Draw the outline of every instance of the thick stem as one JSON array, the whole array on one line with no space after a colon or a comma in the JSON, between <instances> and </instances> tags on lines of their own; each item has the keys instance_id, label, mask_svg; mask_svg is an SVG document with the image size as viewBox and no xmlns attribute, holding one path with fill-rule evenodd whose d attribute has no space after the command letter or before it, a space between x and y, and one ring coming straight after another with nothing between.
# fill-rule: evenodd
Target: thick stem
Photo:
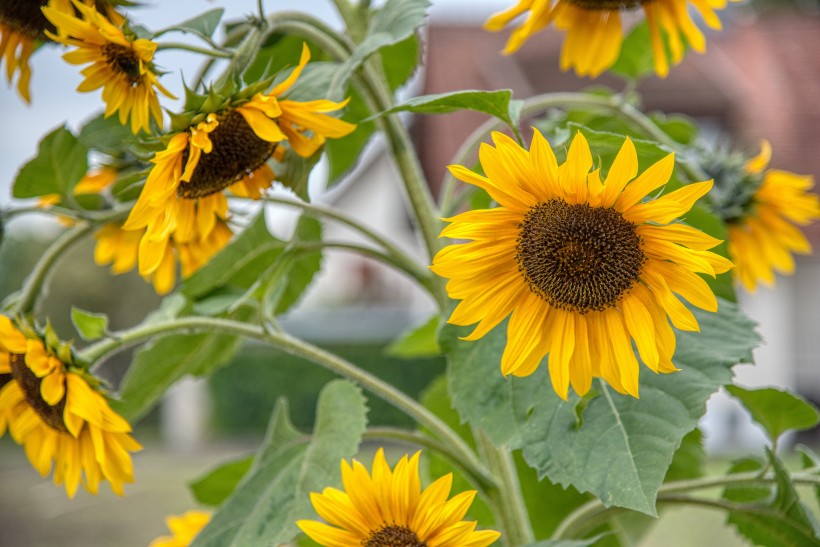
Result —
<instances>
[{"instance_id":1,"label":"thick stem","mask_svg":"<svg viewBox=\"0 0 820 547\"><path fill-rule=\"evenodd\" d=\"M83 223L66 231L52 243L42 256L25 282L20 295L13 306L13 313L18 314L28 313L33 310L39 297L43 294L42 288L48 275L52 268L65 251L87 234L93 227L89 224Z\"/></svg>"},{"instance_id":2,"label":"thick stem","mask_svg":"<svg viewBox=\"0 0 820 547\"><path fill-rule=\"evenodd\" d=\"M233 58L234 54L230 52L214 49L204 48L184 43L170 42L157 43L157 51L173 49L174 50L182 50L200 54L215 58L224 58L228 59Z\"/></svg>"},{"instance_id":3,"label":"thick stem","mask_svg":"<svg viewBox=\"0 0 820 547\"><path fill-rule=\"evenodd\" d=\"M302 357L356 383L397 408L427 428L445 444L451 446L454 453L459 458L477 474L486 477L492 476L484 467L467 444L448 425L419 403L390 384L331 353L282 332L270 332L261 327L229 319L205 317L181 317L173 320L146 324L116 333L112 337L94 344L79 352L77 359L92 366L110 354L158 335L166 335L176 333L215 332L240 336L264 342L295 355Z\"/></svg>"},{"instance_id":4,"label":"thick stem","mask_svg":"<svg viewBox=\"0 0 820 547\"><path fill-rule=\"evenodd\" d=\"M495 510L495 514L498 520L497 525L507 547L515 547L535 542L535 537L524 500L517 471L510 451L504 447L496 446L482 431L476 431L475 435L483 457L489 469L499 481L498 486L487 491L487 495Z\"/></svg>"}]
</instances>

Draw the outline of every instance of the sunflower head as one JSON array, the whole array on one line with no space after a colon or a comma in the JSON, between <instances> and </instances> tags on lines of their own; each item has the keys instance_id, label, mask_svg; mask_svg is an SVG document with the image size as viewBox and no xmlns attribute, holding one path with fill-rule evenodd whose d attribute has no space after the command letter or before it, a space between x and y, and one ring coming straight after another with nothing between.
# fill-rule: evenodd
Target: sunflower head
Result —
<instances>
[{"instance_id":1,"label":"sunflower head","mask_svg":"<svg viewBox=\"0 0 820 547\"><path fill-rule=\"evenodd\" d=\"M459 547L467 545L474 547L486 547L501 536L498 532L488 530L476 531L477 522L463 521L475 495L476 491L465 491L448 500L452 484L452 473L440 478L425 489L421 490L419 474L419 453L403 456L392 470L386 462L383 449L379 449L374 459L371 474L362 464L355 460L350 464L342 460L341 471L345 491L326 487L323 492L311 494L311 501L315 510L324 521L300 520L296 524L307 535L322 546L357 545L368 547Z\"/></svg>"},{"instance_id":2,"label":"sunflower head","mask_svg":"<svg viewBox=\"0 0 820 547\"><path fill-rule=\"evenodd\" d=\"M87 92L103 88L102 97L106 104L105 117L118 113L120 123L125 124L130 118L131 132L151 131L150 121L152 117L161 128L163 121L157 91L170 98L176 98L159 83L157 71L152 61L157 45L150 40L137 38L130 32L125 31L122 23L116 24L99 12L95 6L84 4L78 0L71 0L77 13L67 13L52 6L44 7L43 13L56 29L56 34L46 30L46 35L52 40L74 48L63 56L67 62L78 65L91 64L82 71L86 79L78 86L78 91Z\"/></svg>"},{"instance_id":3,"label":"sunflower head","mask_svg":"<svg viewBox=\"0 0 820 547\"><path fill-rule=\"evenodd\" d=\"M18 328L8 317L0 316L0 376L3 380L0 389L0 437L8 430L15 441L24 446L30 462L44 477L53 470L55 484L64 484L69 497L74 496L81 481L92 494L97 492L100 481L107 479L115 492L122 494L124 482L133 482L133 469L129 453L140 449L140 445L130 436L131 426L111 409L105 397L100 391L100 381L72 361L70 345L60 342L49 327L41 334L27 327Z\"/></svg>"},{"instance_id":4,"label":"sunflower head","mask_svg":"<svg viewBox=\"0 0 820 547\"><path fill-rule=\"evenodd\" d=\"M593 166L593 156L585 137L579 132L569 147L566 162L560 165L545 138L536 131L529 151L502 133L493 133L494 147L483 143L479 155L485 177L460 166L449 167L456 178L486 190L499 206L493 209L469 211L453 217L441 235L470 241L445 247L433 260L432 270L447 279L448 295L460 301L449 319L450 324L477 325L466 340L478 340L509 316L506 344L501 363L502 373L523 376L533 373L547 353L552 387L564 399L571 384L579 396L588 393L593 378L600 377L619 391L638 397L638 361L632 349L633 340L645 365L654 372L672 372L675 337L668 320L682 330L698 330L697 320L679 298L712 312L718 308L715 296L699 274L715 275L729 270L731 262L707 250L721 242L677 220L711 189L712 181L691 184L656 199L646 199L669 181L675 161L671 154L639 174L637 152L627 137L611 166Z\"/></svg>"},{"instance_id":5,"label":"sunflower head","mask_svg":"<svg viewBox=\"0 0 820 547\"><path fill-rule=\"evenodd\" d=\"M759 154L750 158L738 153L718 152L704 155L703 164L706 171L715 177L715 188L712 198L715 210L728 225L729 241L729 252L736 266L735 278L747 291L754 292L759 284L774 286L776 273L791 275L795 268L793 254L809 254L812 246L797 226L805 226L820 218L820 206L817 195L811 192L814 185L812 177L768 168L772 152L768 141L762 141Z\"/></svg>"}]
</instances>

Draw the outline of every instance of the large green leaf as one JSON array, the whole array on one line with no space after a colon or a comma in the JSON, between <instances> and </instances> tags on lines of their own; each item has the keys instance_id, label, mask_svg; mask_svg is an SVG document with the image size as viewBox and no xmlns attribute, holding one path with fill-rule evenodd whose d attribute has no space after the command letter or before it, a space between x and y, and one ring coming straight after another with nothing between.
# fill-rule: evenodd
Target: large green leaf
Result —
<instances>
[{"instance_id":1,"label":"large green leaf","mask_svg":"<svg viewBox=\"0 0 820 547\"><path fill-rule=\"evenodd\" d=\"M161 31L154 36L156 36L173 31L186 32L195 34L210 39L218 27L220 21L224 12L224 8L215 8Z\"/></svg>"},{"instance_id":2,"label":"large green leaf","mask_svg":"<svg viewBox=\"0 0 820 547\"><path fill-rule=\"evenodd\" d=\"M59 127L40 140L37 156L25 164L18 173L13 185L13 197L18 198L28 198L51 194L67 195L78 181L85 175L88 167L87 160L88 149L68 130L64 127Z\"/></svg>"},{"instance_id":3,"label":"large green leaf","mask_svg":"<svg viewBox=\"0 0 820 547\"><path fill-rule=\"evenodd\" d=\"M644 22L634 26L624 39L621 48L618 58L609 71L629 80L637 80L654 73L653 51L650 45L650 35L648 25Z\"/></svg>"},{"instance_id":4,"label":"large green leaf","mask_svg":"<svg viewBox=\"0 0 820 547\"><path fill-rule=\"evenodd\" d=\"M366 35L336 75L330 89L330 96L338 98L342 95L352 74L372 55L384 47L400 43L414 34L416 30L423 25L426 15L427 8L430 4L428 0L387 0L382 8L375 13Z\"/></svg>"},{"instance_id":5,"label":"large green leaf","mask_svg":"<svg viewBox=\"0 0 820 547\"><path fill-rule=\"evenodd\" d=\"M437 337L439 321L439 316L435 315L421 325L413 327L391 343L385 350L386 355L404 358L411 358L436 356L441 354L441 350L438 344Z\"/></svg>"},{"instance_id":6,"label":"large green leaf","mask_svg":"<svg viewBox=\"0 0 820 547\"><path fill-rule=\"evenodd\" d=\"M735 503L730 510L727 520L732 525L753 544L767 547L798 546L820 546L820 540L806 509L800 500L789 473L774 453L767 449L767 456L775 478L775 488L747 487L728 487L724 493L724 499ZM733 467L732 472L751 471L762 469L762 463L749 460L744 460Z\"/></svg>"},{"instance_id":7,"label":"large green leaf","mask_svg":"<svg viewBox=\"0 0 820 547\"><path fill-rule=\"evenodd\" d=\"M421 61L422 46L418 35L414 33L406 39L393 45L387 46L381 49L380 54L383 70L390 89L394 91L406 83L412 76Z\"/></svg>"},{"instance_id":8,"label":"large green leaf","mask_svg":"<svg viewBox=\"0 0 820 547\"><path fill-rule=\"evenodd\" d=\"M583 423L579 428L575 408L580 399L574 395L564 402L553 391L546 366L542 365L532 376L524 378L504 378L498 370L506 339L504 323L476 343L459 340L468 330L448 325L442 330L441 343L449 358L450 388L454 405L463 419L485 431L496 443L522 449L527 463L553 482L594 494L608 506L615 505L654 515L656 495L683 437L694 428L705 411L705 402L713 392L731 379L731 366L740 362L751 362L751 350L759 341L751 323L733 303L721 301L719 312L711 313L694 310L702 329L701 333L677 332L677 351L673 360L682 371L671 375L656 375L643 368L640 379L640 400L619 394L599 379L592 385L598 396L589 400L583 414Z\"/></svg>"},{"instance_id":9,"label":"large green leaf","mask_svg":"<svg viewBox=\"0 0 820 547\"><path fill-rule=\"evenodd\" d=\"M108 315L89 312L72 305L71 312L71 320L77 331L83 339L89 341L98 339L102 337L107 333L108 321Z\"/></svg>"},{"instance_id":10,"label":"large green leaf","mask_svg":"<svg viewBox=\"0 0 820 547\"><path fill-rule=\"evenodd\" d=\"M740 400L743 405L751 414L753 419L765 429L770 439L774 442L785 432L791 430L802 430L809 429L817 425L820 415L813 405L798 395L774 388L747 389L734 385L725 387L729 393Z\"/></svg>"},{"instance_id":11,"label":"large green leaf","mask_svg":"<svg viewBox=\"0 0 820 547\"><path fill-rule=\"evenodd\" d=\"M192 546L241 546L276 545L292 540L298 533L296 520L316 517L309 498L309 494L340 483L340 461L355 455L366 427L367 403L359 388L346 380L334 380L321 391L317 407L317 419L313 434L308 444L290 425L289 421L279 416L282 412L282 405L277 406L268 437L256 457L252 467L235 491L196 538Z\"/></svg>"},{"instance_id":12,"label":"large green leaf","mask_svg":"<svg viewBox=\"0 0 820 547\"><path fill-rule=\"evenodd\" d=\"M385 111L379 115L384 115L396 112L406 111L429 114L442 114L462 110L472 110L492 115L505 122L508 126L517 128L518 124L521 105L520 101L512 101L512 90L506 89L493 91L467 90L438 94L418 96L408 100Z\"/></svg>"}]
</instances>

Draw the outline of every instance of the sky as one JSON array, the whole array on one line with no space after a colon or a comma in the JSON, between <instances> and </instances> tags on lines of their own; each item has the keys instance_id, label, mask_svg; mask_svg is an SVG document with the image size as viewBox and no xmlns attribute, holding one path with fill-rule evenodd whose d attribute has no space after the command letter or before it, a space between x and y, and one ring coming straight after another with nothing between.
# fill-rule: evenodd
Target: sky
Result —
<instances>
[{"instance_id":1,"label":"sky","mask_svg":"<svg viewBox=\"0 0 820 547\"><path fill-rule=\"evenodd\" d=\"M83 94L74 91L83 79L80 73L81 67L70 65L61 59L61 48L51 46L41 48L32 57L31 105L26 105L18 96L14 87L6 84L4 77L0 81L0 119L4 120L0 134L0 206L7 206L11 201L11 186L18 169L36 154L38 141L55 128L65 124L73 130L101 109L100 90ZM220 2L204 0L155 1L129 13L135 22L151 29L163 28L217 7L225 8L223 21L237 19L256 11L256 0L239 0ZM511 4L513 0L434 0L430 14L434 20L478 25L490 14ZM194 73L202 59L193 54L164 50L155 55L155 62L164 69L173 72L163 76L162 83L177 96L182 96L180 73L189 76ZM300 10L322 19L339 29L340 21L330 0L302 0L297 4ZM266 12L293 10L293 3L289 2L264 0ZM162 40L200 43L179 33L165 35ZM173 110L181 106L181 102L166 101L163 97L162 104Z\"/></svg>"}]
</instances>

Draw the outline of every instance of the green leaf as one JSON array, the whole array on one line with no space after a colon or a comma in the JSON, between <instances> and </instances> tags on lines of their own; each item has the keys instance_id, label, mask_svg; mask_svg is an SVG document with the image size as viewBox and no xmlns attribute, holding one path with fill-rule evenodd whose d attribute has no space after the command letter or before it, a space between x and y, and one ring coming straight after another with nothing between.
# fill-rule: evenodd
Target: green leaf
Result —
<instances>
[{"instance_id":1,"label":"green leaf","mask_svg":"<svg viewBox=\"0 0 820 547\"><path fill-rule=\"evenodd\" d=\"M336 139L328 139L325 144L325 151L329 162L328 185L332 186L357 165L360 160L364 149L375 131L375 123L371 121L363 121L371 114L357 90L350 89L347 94L350 100L341 119L356 124L356 130L344 137Z\"/></svg>"},{"instance_id":2,"label":"green leaf","mask_svg":"<svg viewBox=\"0 0 820 547\"><path fill-rule=\"evenodd\" d=\"M820 415L813 405L798 395L774 388L748 389L735 385L730 385L725 387L732 396L736 397L751 414L753 419L765 429L770 439L774 442L785 432L791 430L803 430L813 428L820 420Z\"/></svg>"},{"instance_id":3,"label":"green leaf","mask_svg":"<svg viewBox=\"0 0 820 547\"><path fill-rule=\"evenodd\" d=\"M437 337L439 322L439 316L435 315L423 324L412 328L391 343L385 350L386 354L394 357L407 358L429 357L436 356L441 354L441 350L438 344Z\"/></svg>"},{"instance_id":4,"label":"green leaf","mask_svg":"<svg viewBox=\"0 0 820 547\"><path fill-rule=\"evenodd\" d=\"M651 43L648 25L644 22L634 26L624 39L622 44L620 53L618 58L609 71L628 80L638 80L654 73L653 51L649 44Z\"/></svg>"},{"instance_id":5,"label":"green leaf","mask_svg":"<svg viewBox=\"0 0 820 547\"><path fill-rule=\"evenodd\" d=\"M724 499L735 503L729 513L727 522L735 526L738 531L753 544L768 547L780 547L786 545L815 546L820 545L820 541L805 507L801 502L788 472L778 458L767 447L767 455L775 477L776 485L772 493L772 488L758 487L737 487L727 488L724 493ZM755 471L763 468L759 462L744 460L733 467L732 472Z\"/></svg>"},{"instance_id":6,"label":"green leaf","mask_svg":"<svg viewBox=\"0 0 820 547\"><path fill-rule=\"evenodd\" d=\"M106 118L102 113L88 121L81 127L77 138L81 144L90 150L96 150L114 157L119 157L126 151L141 159L148 160L157 149L142 144L139 140L130 130L129 126L120 124L117 116L111 116Z\"/></svg>"},{"instance_id":7,"label":"green leaf","mask_svg":"<svg viewBox=\"0 0 820 547\"><path fill-rule=\"evenodd\" d=\"M159 400L166 390L178 380L188 374L203 376L230 361L242 343L241 338L232 335L205 333L189 335L172 335L156 338L138 351L121 384L119 399L111 404L115 410L130 422L136 421L151 409ZM243 311L239 319L246 319L249 315L249 311Z\"/></svg>"},{"instance_id":8,"label":"green leaf","mask_svg":"<svg viewBox=\"0 0 820 547\"><path fill-rule=\"evenodd\" d=\"M182 292L193 299L199 298L218 288L230 285L246 289L250 287L264 270L284 251L287 243L270 235L265 223L264 211L260 211L246 228L204 266L182 284Z\"/></svg>"},{"instance_id":9,"label":"green leaf","mask_svg":"<svg viewBox=\"0 0 820 547\"><path fill-rule=\"evenodd\" d=\"M519 101L512 101L512 90L506 89L493 91L468 90L414 97L379 114L380 116L395 112L406 111L429 114L442 114L462 110L473 110L491 115L505 122L508 126L517 128L520 109Z\"/></svg>"},{"instance_id":10,"label":"green leaf","mask_svg":"<svg viewBox=\"0 0 820 547\"><path fill-rule=\"evenodd\" d=\"M193 546L242 546L275 545L292 540L298 534L297 519L317 518L309 499L310 492L315 492L340 483L340 461L355 456L367 423L366 401L359 388L346 380L334 380L321 391L317 407L317 420L311 440L306 446L294 429L275 415L273 430L255 458L253 466L232 495L195 539ZM280 404L275 414L281 413Z\"/></svg>"},{"instance_id":11,"label":"green leaf","mask_svg":"<svg viewBox=\"0 0 820 547\"><path fill-rule=\"evenodd\" d=\"M552 389L546 365L542 364L532 376L524 378L504 378L498 369L506 340L504 323L475 343L459 340L468 330L448 325L443 328L440 341L449 358L450 388L454 405L465 421L484 430L495 443L522 449L527 463L555 483L573 486L581 492L591 492L608 506L615 505L654 515L657 492L685 435L694 428L705 411L705 402L720 386L730 381L732 364L751 361L751 351L759 341L751 321L732 303L720 300L717 314L693 310L702 328L701 333L677 332L677 351L673 360L682 371L672 375L657 375L641 369L640 400L619 394L599 379L593 385L602 395L591 400L584 412L584 424L578 428L574 408L580 399L574 394L566 401L561 400Z\"/></svg>"},{"instance_id":12,"label":"green leaf","mask_svg":"<svg viewBox=\"0 0 820 547\"><path fill-rule=\"evenodd\" d=\"M108 319L107 315L90 312L86 311L72 305L71 312L71 319L77 331L84 340L91 341L104 337L107 331Z\"/></svg>"},{"instance_id":13,"label":"green leaf","mask_svg":"<svg viewBox=\"0 0 820 547\"><path fill-rule=\"evenodd\" d=\"M320 248L308 251L298 251L296 260L293 261L287 273L286 284L275 308L275 314L283 314L298 301L312 281L315 275L320 271L322 262L322 252ZM322 223L316 219L308 216L302 216L297 223L293 239L293 244L298 246L299 243L322 242Z\"/></svg>"},{"instance_id":14,"label":"green leaf","mask_svg":"<svg viewBox=\"0 0 820 547\"><path fill-rule=\"evenodd\" d=\"M64 127L59 127L43 138L40 142L37 156L24 165L18 173L13 186L13 197L18 198L28 198L51 194L67 195L78 181L85 175L88 167L87 160L88 149L69 131Z\"/></svg>"},{"instance_id":15,"label":"green leaf","mask_svg":"<svg viewBox=\"0 0 820 547\"><path fill-rule=\"evenodd\" d=\"M668 115L661 112L654 112L649 115L653 122L665 133L671 138L677 142L687 145L694 143L698 135L699 130L694 120L684 115L678 114Z\"/></svg>"},{"instance_id":16,"label":"green leaf","mask_svg":"<svg viewBox=\"0 0 820 547\"><path fill-rule=\"evenodd\" d=\"M424 24L427 8L430 4L428 0L387 0L382 8L376 12L365 37L353 52L350 58L342 66L334 78L329 91L329 97L337 99L341 98L351 76L370 56L385 47L402 42L414 34L416 30Z\"/></svg>"},{"instance_id":17,"label":"green leaf","mask_svg":"<svg viewBox=\"0 0 820 547\"><path fill-rule=\"evenodd\" d=\"M246 457L219 466L189 484L189 488L196 501L202 504L212 506L218 506L233 493L236 487L252 466L253 457Z\"/></svg>"},{"instance_id":18,"label":"green leaf","mask_svg":"<svg viewBox=\"0 0 820 547\"><path fill-rule=\"evenodd\" d=\"M416 70L421 60L421 43L419 38L415 33L403 41L381 48L380 55L384 73L391 91L395 91L409 80Z\"/></svg>"},{"instance_id":19,"label":"green leaf","mask_svg":"<svg viewBox=\"0 0 820 547\"><path fill-rule=\"evenodd\" d=\"M666 474L664 482L694 479L704 476L704 466L706 462L706 454L703 445L703 436L701 430L696 428L689 432L683 439L679 448L675 453L671 464Z\"/></svg>"},{"instance_id":20,"label":"green leaf","mask_svg":"<svg viewBox=\"0 0 820 547\"><path fill-rule=\"evenodd\" d=\"M820 468L820 456L809 448L803 445L798 445L796 450L800 455L804 470L807 469L815 469ZM816 484L812 488L814 492L816 503L820 505L820 485ZM816 470L814 473L817 474Z\"/></svg>"},{"instance_id":21,"label":"green leaf","mask_svg":"<svg viewBox=\"0 0 820 547\"><path fill-rule=\"evenodd\" d=\"M160 34L173 31L190 32L207 38L211 38L218 27L220 21L224 12L223 8L215 8L164 30Z\"/></svg>"}]
</instances>

